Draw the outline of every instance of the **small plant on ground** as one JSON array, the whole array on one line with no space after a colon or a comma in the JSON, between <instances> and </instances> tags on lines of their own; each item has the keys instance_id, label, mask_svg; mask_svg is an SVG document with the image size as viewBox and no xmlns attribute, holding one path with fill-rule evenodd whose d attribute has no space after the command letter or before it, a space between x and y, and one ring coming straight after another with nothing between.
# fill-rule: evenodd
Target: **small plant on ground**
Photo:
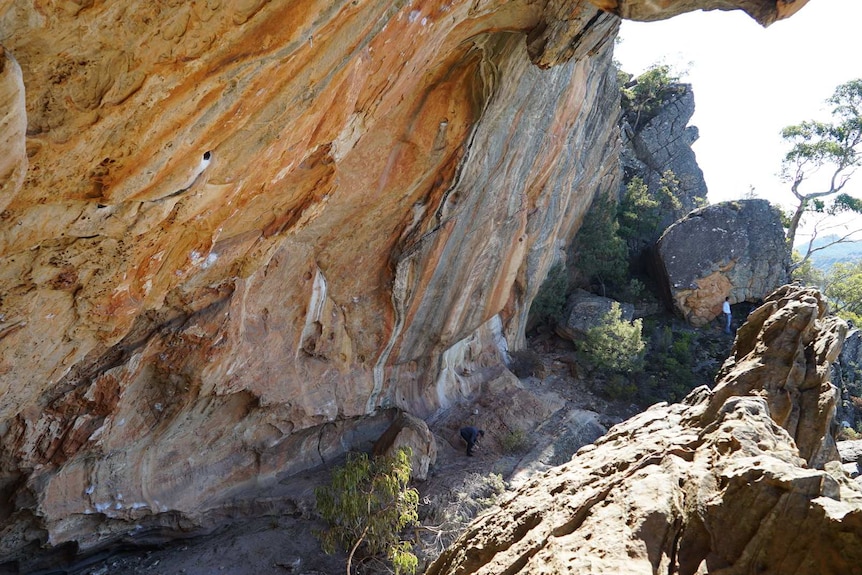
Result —
<instances>
[{"instance_id":1,"label":"small plant on ground","mask_svg":"<svg viewBox=\"0 0 862 575\"><path fill-rule=\"evenodd\" d=\"M525 432L518 428L514 428L508 433L503 435L500 440L503 452L511 455L525 452L530 446L529 438Z\"/></svg>"},{"instance_id":2,"label":"small plant on ground","mask_svg":"<svg viewBox=\"0 0 862 575\"><path fill-rule=\"evenodd\" d=\"M507 486L501 474L491 473L485 475L470 473L447 493L433 498L427 498L427 505L422 505L426 513L422 521L421 551L428 560L433 560L461 534L478 514L496 504L499 498L506 490Z\"/></svg>"},{"instance_id":3,"label":"small plant on ground","mask_svg":"<svg viewBox=\"0 0 862 575\"><path fill-rule=\"evenodd\" d=\"M318 487L315 492L317 510L330 526L326 529L315 533L319 539L325 552L332 553L339 549L347 551L346 574L351 575L353 559L361 548L367 556L373 557L385 555L392 565L396 574L414 575L419 565L409 542L401 540L400 533L404 528L418 521L418 490L408 487L411 469L410 448L400 448L394 455L370 458L364 453L350 453L345 465L334 470L330 485Z\"/></svg>"}]
</instances>

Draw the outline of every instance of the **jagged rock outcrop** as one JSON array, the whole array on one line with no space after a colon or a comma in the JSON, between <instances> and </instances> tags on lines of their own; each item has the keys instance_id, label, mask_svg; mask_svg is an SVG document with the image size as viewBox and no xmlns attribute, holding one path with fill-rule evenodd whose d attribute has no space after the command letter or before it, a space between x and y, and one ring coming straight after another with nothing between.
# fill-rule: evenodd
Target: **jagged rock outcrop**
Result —
<instances>
[{"instance_id":1,"label":"jagged rock outcrop","mask_svg":"<svg viewBox=\"0 0 862 575\"><path fill-rule=\"evenodd\" d=\"M671 185L680 205L674 207L668 206L650 234L645 233L643 238L637 238L639 245L631 247L634 253L650 248L668 226L691 211L707 203L707 186L691 146L699 138L698 128L687 125L695 111L694 94L690 84L676 84L668 88L668 99L663 103L654 116L641 124L632 125L625 114L621 122L622 147L621 162L624 172L624 185L638 176L647 186L650 197L662 201L661 187ZM668 182L663 181L668 170L673 173L673 178Z\"/></svg>"},{"instance_id":2,"label":"jagged rock outcrop","mask_svg":"<svg viewBox=\"0 0 862 575\"><path fill-rule=\"evenodd\" d=\"M597 189L618 187L617 90L610 57L618 19L583 0L391 3L384 1L318 3L278 0L228 0L212 2L39 3L11 0L0 3L0 144L0 434L0 563L64 544L84 554L128 533L161 535L210 527L250 508L266 487L369 441L389 424L382 410L392 405L424 417L475 391L502 362L501 349L521 347L527 309L558 248L569 241ZM786 0L676 2L644 14L648 19L699 8L744 8L765 24L786 12ZM612 7L638 18L636 2Z\"/></svg>"},{"instance_id":3,"label":"jagged rock outcrop","mask_svg":"<svg viewBox=\"0 0 862 575\"><path fill-rule=\"evenodd\" d=\"M658 279L672 308L694 326L704 326L721 313L723 300L729 296L732 304L744 301L758 302L788 279L789 257L779 211L765 200L742 200L715 204L694 211L667 229L657 243L656 252Z\"/></svg>"},{"instance_id":4,"label":"jagged rock outcrop","mask_svg":"<svg viewBox=\"0 0 862 575\"><path fill-rule=\"evenodd\" d=\"M426 571L426 575L489 573L678 573L682 575L713 573L779 573L783 575L859 573L862 560L862 489L841 471L829 430L835 404L835 389L829 382L829 365L839 352L846 327L840 320L826 316L826 305L818 292L786 287L771 295L739 331L732 353L717 377L715 389L697 388L679 405L660 404L613 428L593 445L581 449L571 461L533 480L480 519Z\"/></svg>"}]
</instances>

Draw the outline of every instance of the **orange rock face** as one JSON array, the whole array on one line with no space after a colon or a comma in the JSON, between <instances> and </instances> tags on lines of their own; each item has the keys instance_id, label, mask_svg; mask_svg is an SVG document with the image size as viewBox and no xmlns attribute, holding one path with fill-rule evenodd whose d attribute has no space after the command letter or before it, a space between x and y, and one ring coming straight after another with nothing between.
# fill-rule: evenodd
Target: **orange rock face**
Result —
<instances>
[{"instance_id":1,"label":"orange rock face","mask_svg":"<svg viewBox=\"0 0 862 575\"><path fill-rule=\"evenodd\" d=\"M204 0L189 2L32 2L0 1L0 269L0 560L13 559L31 542L49 546L75 540L83 552L139 524L165 525L166 517L183 517L182 525L204 526L276 480L334 457L360 438L359 428L383 430L377 410L391 405L425 417L476 389L485 368L501 363L501 349L521 346L527 309L558 249L570 240L597 189L617 187L617 89L610 61L618 20L585 1L332 2L268 0Z\"/></svg>"}]
</instances>

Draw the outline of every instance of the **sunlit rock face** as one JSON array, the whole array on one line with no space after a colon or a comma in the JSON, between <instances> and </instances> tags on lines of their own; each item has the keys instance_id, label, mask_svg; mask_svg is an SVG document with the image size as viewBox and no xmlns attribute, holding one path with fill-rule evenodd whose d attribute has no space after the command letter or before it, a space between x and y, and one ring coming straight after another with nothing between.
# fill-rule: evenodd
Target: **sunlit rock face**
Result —
<instances>
[{"instance_id":1,"label":"sunlit rock face","mask_svg":"<svg viewBox=\"0 0 862 575\"><path fill-rule=\"evenodd\" d=\"M523 574L658 573L700 574L721 573L841 574L858 572L862 554L862 489L842 471L829 428L835 405L836 390L829 382L829 365L838 355L847 325L826 314L826 304L818 292L784 287L770 296L739 331L731 356L717 375L715 389L699 388L677 405L659 404L612 429L594 444L583 448L569 462L536 478L475 522L427 571L426 575L513 573Z\"/></svg>"},{"instance_id":2,"label":"sunlit rock face","mask_svg":"<svg viewBox=\"0 0 862 575\"><path fill-rule=\"evenodd\" d=\"M666 229L654 247L656 275L664 290L666 298L676 312L694 326L703 326L722 314L722 304L728 296L732 305L744 301L757 302L788 281L790 258L779 209L766 200L755 199L718 203L693 211Z\"/></svg>"},{"instance_id":3,"label":"sunlit rock face","mask_svg":"<svg viewBox=\"0 0 862 575\"><path fill-rule=\"evenodd\" d=\"M619 19L585 1L336 2L243 0L36 3L0 1L0 144L0 434L0 561L17 559L38 547L73 542L84 553L131 529L187 530L216 523L285 477L372 441L389 424L380 408L394 406L425 417L471 393L501 361L501 349L519 347L528 306L558 250L570 240L595 192L618 187L617 93L610 55Z\"/></svg>"}]
</instances>

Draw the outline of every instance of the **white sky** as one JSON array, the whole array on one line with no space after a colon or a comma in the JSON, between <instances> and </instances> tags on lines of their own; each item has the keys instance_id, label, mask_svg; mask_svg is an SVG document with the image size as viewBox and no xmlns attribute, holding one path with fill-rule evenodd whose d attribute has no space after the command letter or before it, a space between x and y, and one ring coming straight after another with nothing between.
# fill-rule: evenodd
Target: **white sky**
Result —
<instances>
[{"instance_id":1,"label":"white sky","mask_svg":"<svg viewBox=\"0 0 862 575\"><path fill-rule=\"evenodd\" d=\"M690 124L699 127L700 137L693 147L708 187L708 198L711 203L743 197L753 185L757 196L788 207L793 202L788 187L778 176L783 155L788 150L779 134L781 128L810 119L829 120L831 108L825 101L839 84L862 77L862 0L809 0L808 4L792 17L763 28L743 12L699 11L652 23L623 22L615 55L625 71L636 74L657 63L670 64L694 89L696 112ZM860 170L844 190L862 198L862 174Z\"/></svg>"}]
</instances>

